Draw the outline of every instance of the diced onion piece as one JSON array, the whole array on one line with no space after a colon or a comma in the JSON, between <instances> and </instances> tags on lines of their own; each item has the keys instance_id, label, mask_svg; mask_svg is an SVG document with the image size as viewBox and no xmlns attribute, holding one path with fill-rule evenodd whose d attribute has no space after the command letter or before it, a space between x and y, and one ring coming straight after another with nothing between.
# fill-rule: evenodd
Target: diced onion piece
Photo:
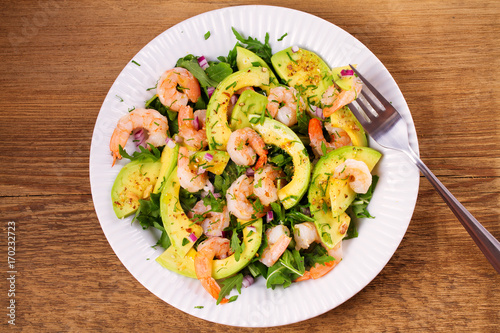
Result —
<instances>
[{"instance_id":1,"label":"diced onion piece","mask_svg":"<svg viewBox=\"0 0 500 333\"><path fill-rule=\"evenodd\" d=\"M205 57L203 55L201 56L197 59L198 61L198 63L203 70L204 68L204 70L209 67L209 65Z\"/></svg>"},{"instance_id":2,"label":"diced onion piece","mask_svg":"<svg viewBox=\"0 0 500 333\"><path fill-rule=\"evenodd\" d=\"M354 75L354 71L351 69L343 69L343 71L342 69L340 73L341 75L342 76L352 76Z\"/></svg>"},{"instance_id":3,"label":"diced onion piece","mask_svg":"<svg viewBox=\"0 0 500 333\"><path fill-rule=\"evenodd\" d=\"M181 143L183 142L183 138L176 134L175 133L174 138L175 142L177 143Z\"/></svg>"},{"instance_id":4,"label":"diced onion piece","mask_svg":"<svg viewBox=\"0 0 500 333\"><path fill-rule=\"evenodd\" d=\"M212 154L208 153L206 153L204 157L206 161L210 161L208 162L212 161L214 156Z\"/></svg>"},{"instance_id":5,"label":"diced onion piece","mask_svg":"<svg viewBox=\"0 0 500 333\"><path fill-rule=\"evenodd\" d=\"M200 122L198 116L195 116L193 121L192 121L193 123L193 127L196 128L194 129L198 131L200 128Z\"/></svg>"},{"instance_id":6,"label":"diced onion piece","mask_svg":"<svg viewBox=\"0 0 500 333\"><path fill-rule=\"evenodd\" d=\"M247 229L250 231L256 232L256 227L254 226L247 226Z\"/></svg>"},{"instance_id":7,"label":"diced onion piece","mask_svg":"<svg viewBox=\"0 0 500 333\"><path fill-rule=\"evenodd\" d=\"M176 144L174 140L170 138L167 138L166 141L166 146L172 149L175 148Z\"/></svg>"},{"instance_id":8,"label":"diced onion piece","mask_svg":"<svg viewBox=\"0 0 500 333\"><path fill-rule=\"evenodd\" d=\"M191 241L194 242L198 239L194 233L192 233L188 236Z\"/></svg>"},{"instance_id":9,"label":"diced onion piece","mask_svg":"<svg viewBox=\"0 0 500 333\"><path fill-rule=\"evenodd\" d=\"M210 99L212 95L215 90L215 87L207 87L208 98L209 97Z\"/></svg>"},{"instance_id":10,"label":"diced onion piece","mask_svg":"<svg viewBox=\"0 0 500 333\"><path fill-rule=\"evenodd\" d=\"M248 168L246 171L246 175L250 177L255 175L253 174L255 173L253 169L252 168Z\"/></svg>"},{"instance_id":11,"label":"diced onion piece","mask_svg":"<svg viewBox=\"0 0 500 333\"><path fill-rule=\"evenodd\" d=\"M311 212L309 207L301 207L300 210L302 213L308 216L311 216Z\"/></svg>"},{"instance_id":12,"label":"diced onion piece","mask_svg":"<svg viewBox=\"0 0 500 333\"><path fill-rule=\"evenodd\" d=\"M242 282L242 286L246 288L250 286L254 283L254 279L251 275L247 275L243 277Z\"/></svg>"},{"instance_id":13,"label":"diced onion piece","mask_svg":"<svg viewBox=\"0 0 500 333\"><path fill-rule=\"evenodd\" d=\"M296 45L295 45L291 47L291 51L294 53L298 52L299 51L299 47Z\"/></svg>"},{"instance_id":14,"label":"diced onion piece","mask_svg":"<svg viewBox=\"0 0 500 333\"><path fill-rule=\"evenodd\" d=\"M267 221L268 222L272 221L274 218L274 214L272 210L271 210L269 211L268 211L266 215Z\"/></svg>"}]
</instances>

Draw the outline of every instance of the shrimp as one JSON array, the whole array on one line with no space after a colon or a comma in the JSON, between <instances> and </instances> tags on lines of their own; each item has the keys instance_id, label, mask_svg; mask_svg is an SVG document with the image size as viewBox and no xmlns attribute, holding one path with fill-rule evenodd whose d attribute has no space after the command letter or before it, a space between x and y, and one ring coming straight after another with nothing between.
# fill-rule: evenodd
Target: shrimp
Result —
<instances>
[{"instance_id":1,"label":"shrimp","mask_svg":"<svg viewBox=\"0 0 500 333\"><path fill-rule=\"evenodd\" d=\"M213 259L217 256L218 257L226 256L230 250L230 242L228 239L219 237L212 237L203 242L198 245L198 250L194 260L194 265L196 276L206 291L210 293L211 296L217 300L221 289L216 280L212 276ZM229 300L225 298L219 303L227 303Z\"/></svg>"},{"instance_id":2,"label":"shrimp","mask_svg":"<svg viewBox=\"0 0 500 333\"><path fill-rule=\"evenodd\" d=\"M264 167L257 170L254 175L253 188L253 192L260 200L263 205L267 206L279 199L278 198L278 190L275 183L276 179L285 175L283 173L280 169L275 168L268 164L267 163Z\"/></svg>"},{"instance_id":3,"label":"shrimp","mask_svg":"<svg viewBox=\"0 0 500 333\"><path fill-rule=\"evenodd\" d=\"M207 173L198 173L198 167L194 168L190 163L190 153L187 147L179 147L178 160L177 176L178 176L180 185L185 189L190 192L196 192L202 189L206 186L208 181L208 177Z\"/></svg>"},{"instance_id":4,"label":"shrimp","mask_svg":"<svg viewBox=\"0 0 500 333\"><path fill-rule=\"evenodd\" d=\"M342 241L341 241L331 249L327 248L323 245L327 250L328 254L335 259L324 264L317 263L307 271L300 277L293 282L305 281L311 279L317 279L323 276L329 272L341 261L343 256L342 249Z\"/></svg>"},{"instance_id":5,"label":"shrimp","mask_svg":"<svg viewBox=\"0 0 500 333\"><path fill-rule=\"evenodd\" d=\"M372 176L368 167L363 161L359 161L354 159L346 159L345 161L336 167L333 174L334 178L341 179L349 179L349 185L354 192L363 194L367 192L372 182Z\"/></svg>"},{"instance_id":6,"label":"shrimp","mask_svg":"<svg viewBox=\"0 0 500 333\"><path fill-rule=\"evenodd\" d=\"M178 119L179 131L179 135L184 139L184 143L198 150L200 150L208 145L205 127L206 110L198 110L194 112L192 108L188 106L181 106L179 110Z\"/></svg>"},{"instance_id":7,"label":"shrimp","mask_svg":"<svg viewBox=\"0 0 500 333\"><path fill-rule=\"evenodd\" d=\"M289 229L283 225L277 225L266 230L266 235L268 243L267 247L263 250L262 256L259 260L268 267L272 267L281 256L287 248L291 240L290 233Z\"/></svg>"},{"instance_id":8,"label":"shrimp","mask_svg":"<svg viewBox=\"0 0 500 333\"><path fill-rule=\"evenodd\" d=\"M148 131L149 136L145 142L157 146L165 145L166 139L168 138L167 133L169 127L167 118L155 110L139 108L132 111L128 114L120 118L110 140L110 147L113 157L113 166L117 158L121 160L121 156L119 152L119 147L124 148L131 133L136 129L142 128Z\"/></svg>"},{"instance_id":9,"label":"shrimp","mask_svg":"<svg viewBox=\"0 0 500 333\"><path fill-rule=\"evenodd\" d=\"M249 196L253 194L253 177L249 177L245 175L241 175L230 187L227 191L226 194L227 207L230 213L240 219L244 220L248 220L261 217L267 214L265 210L261 211L257 211L248 198Z\"/></svg>"},{"instance_id":10,"label":"shrimp","mask_svg":"<svg viewBox=\"0 0 500 333\"><path fill-rule=\"evenodd\" d=\"M313 222L303 222L305 223L295 224L293 229L294 239L296 243L295 249L298 251L301 249L308 249L310 245L314 242L320 242L320 238L315 225Z\"/></svg>"},{"instance_id":11,"label":"shrimp","mask_svg":"<svg viewBox=\"0 0 500 333\"><path fill-rule=\"evenodd\" d=\"M316 156L321 156L330 151L344 146L352 144L351 140L347 132L339 128L332 127L330 123L326 123L325 127L330 134L331 141L329 143L324 137L321 123L320 119L312 118L309 122L308 130L310 139L310 145L313 149Z\"/></svg>"},{"instance_id":12,"label":"shrimp","mask_svg":"<svg viewBox=\"0 0 500 333\"><path fill-rule=\"evenodd\" d=\"M321 101L325 106L323 109L323 114L325 118L329 116L342 107L350 103L356 99L360 93L362 89L362 83L357 79L353 81L352 89L339 91L334 85L331 86L323 93Z\"/></svg>"},{"instance_id":13,"label":"shrimp","mask_svg":"<svg viewBox=\"0 0 500 333\"><path fill-rule=\"evenodd\" d=\"M227 206L224 206L222 212L217 212L213 211L210 205L206 206L202 199L195 204L192 210L187 214L191 218L197 218L197 222L201 220L201 225L204 231L204 234L210 237L221 237L223 230L229 226L230 222L229 212L228 211Z\"/></svg>"},{"instance_id":14,"label":"shrimp","mask_svg":"<svg viewBox=\"0 0 500 333\"><path fill-rule=\"evenodd\" d=\"M265 149L265 143L257 132L250 128L242 128L231 133L227 145L227 151L230 157L236 164L249 166L254 164L256 160L256 155L260 155L255 167L255 169L263 166L267 161L267 155L268 151Z\"/></svg>"},{"instance_id":15,"label":"shrimp","mask_svg":"<svg viewBox=\"0 0 500 333\"><path fill-rule=\"evenodd\" d=\"M276 87L271 89L268 98L267 110L270 112L271 116L289 127L297 123L297 107L299 107L299 111L303 111L304 107L304 103L301 97L298 98L299 94L293 87L284 87Z\"/></svg>"},{"instance_id":16,"label":"shrimp","mask_svg":"<svg viewBox=\"0 0 500 333\"><path fill-rule=\"evenodd\" d=\"M176 67L165 72L160 78L157 85L157 92L161 103L169 108L173 111L179 111L181 106L187 106L188 100L195 103L201 95L200 86L198 81L187 69Z\"/></svg>"}]
</instances>

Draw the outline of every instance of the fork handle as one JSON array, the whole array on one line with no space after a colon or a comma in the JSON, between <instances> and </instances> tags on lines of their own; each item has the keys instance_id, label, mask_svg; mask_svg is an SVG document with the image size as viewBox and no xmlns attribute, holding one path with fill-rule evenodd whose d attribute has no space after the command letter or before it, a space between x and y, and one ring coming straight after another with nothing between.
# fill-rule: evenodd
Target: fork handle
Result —
<instances>
[{"instance_id":1,"label":"fork handle","mask_svg":"<svg viewBox=\"0 0 500 333\"><path fill-rule=\"evenodd\" d=\"M500 275L500 242L488 232L466 208L461 204L418 157L411 149L409 156L424 175L430 182L448 205L470 235L480 249L494 268Z\"/></svg>"}]
</instances>

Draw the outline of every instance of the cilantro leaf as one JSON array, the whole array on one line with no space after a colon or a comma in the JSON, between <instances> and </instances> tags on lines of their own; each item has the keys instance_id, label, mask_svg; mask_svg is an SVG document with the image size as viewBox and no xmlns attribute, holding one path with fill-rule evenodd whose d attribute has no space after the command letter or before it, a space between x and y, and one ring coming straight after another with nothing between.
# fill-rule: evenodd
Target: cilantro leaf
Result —
<instances>
[{"instance_id":1,"label":"cilantro leaf","mask_svg":"<svg viewBox=\"0 0 500 333\"><path fill-rule=\"evenodd\" d=\"M219 296L216 303L217 305L221 302L224 297L230 293L233 288L236 288L239 294L241 294L241 290L243 278L243 275L244 274L240 273L236 275L228 278L227 278L220 283L221 289L219 293Z\"/></svg>"},{"instance_id":2,"label":"cilantro leaf","mask_svg":"<svg viewBox=\"0 0 500 333\"><path fill-rule=\"evenodd\" d=\"M304 258L305 266L307 267L311 267L315 265L317 263L324 265L329 262L330 262L336 259L329 255L328 254L327 250L320 245L316 243L315 243L310 247L310 251L304 253Z\"/></svg>"},{"instance_id":3,"label":"cilantro leaf","mask_svg":"<svg viewBox=\"0 0 500 333\"><path fill-rule=\"evenodd\" d=\"M245 44L247 49L255 53L261 58L270 66L272 66L271 58L272 54L272 50L269 41L269 33L266 32L264 44L255 38L249 37L246 39L232 27L232 30L237 40L243 44Z\"/></svg>"},{"instance_id":4,"label":"cilantro leaf","mask_svg":"<svg viewBox=\"0 0 500 333\"><path fill-rule=\"evenodd\" d=\"M233 71L229 63L223 62L218 62L220 63L210 64L210 65L205 71L208 76L210 79L219 83L225 78L231 74L233 73Z\"/></svg>"},{"instance_id":5,"label":"cilantro leaf","mask_svg":"<svg viewBox=\"0 0 500 333\"><path fill-rule=\"evenodd\" d=\"M237 229L234 229L232 235L230 245L231 248L234 252L236 262L237 261L241 260L240 259L241 254L243 251L245 247L245 244L240 242L237 231Z\"/></svg>"},{"instance_id":6,"label":"cilantro leaf","mask_svg":"<svg viewBox=\"0 0 500 333\"><path fill-rule=\"evenodd\" d=\"M140 150L140 152L135 151L132 155L130 155L125 151L121 145L119 145L119 152L122 157L129 159L132 161L137 160L141 161L139 160L151 159L153 162L159 160L161 156L161 154L160 150L152 145L153 144L148 143L151 149L151 151L141 146L138 146Z\"/></svg>"}]
</instances>

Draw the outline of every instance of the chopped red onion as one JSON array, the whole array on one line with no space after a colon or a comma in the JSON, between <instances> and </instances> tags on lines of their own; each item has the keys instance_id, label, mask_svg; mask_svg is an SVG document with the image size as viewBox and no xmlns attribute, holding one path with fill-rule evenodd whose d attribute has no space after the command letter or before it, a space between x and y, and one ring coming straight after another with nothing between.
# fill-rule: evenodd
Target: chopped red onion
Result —
<instances>
[{"instance_id":1,"label":"chopped red onion","mask_svg":"<svg viewBox=\"0 0 500 333\"><path fill-rule=\"evenodd\" d=\"M166 141L166 146L172 149L174 149L176 145L176 144L174 140L170 138L167 138Z\"/></svg>"},{"instance_id":2,"label":"chopped red onion","mask_svg":"<svg viewBox=\"0 0 500 333\"><path fill-rule=\"evenodd\" d=\"M354 75L354 71L351 69L343 69L343 71L342 69L340 73L341 75L342 76L352 76Z\"/></svg>"},{"instance_id":3,"label":"chopped red onion","mask_svg":"<svg viewBox=\"0 0 500 333\"><path fill-rule=\"evenodd\" d=\"M136 147L140 146L145 147L146 147L146 143L145 142L146 138L145 131L142 129L141 129L134 133L134 138L136 142Z\"/></svg>"},{"instance_id":4,"label":"chopped red onion","mask_svg":"<svg viewBox=\"0 0 500 333\"><path fill-rule=\"evenodd\" d=\"M242 286L246 288L250 286L254 283L254 278L250 275L246 275L245 277L244 275L242 282Z\"/></svg>"},{"instance_id":5,"label":"chopped red onion","mask_svg":"<svg viewBox=\"0 0 500 333\"><path fill-rule=\"evenodd\" d=\"M212 95L215 90L215 87L207 87L208 98L209 97L210 99Z\"/></svg>"},{"instance_id":6,"label":"chopped red onion","mask_svg":"<svg viewBox=\"0 0 500 333\"><path fill-rule=\"evenodd\" d=\"M206 172L206 169L203 167L198 167L197 172L198 175L202 174Z\"/></svg>"},{"instance_id":7,"label":"chopped red onion","mask_svg":"<svg viewBox=\"0 0 500 333\"><path fill-rule=\"evenodd\" d=\"M252 225L251 226L247 226L247 229L250 231L256 232L256 227Z\"/></svg>"},{"instance_id":8,"label":"chopped red onion","mask_svg":"<svg viewBox=\"0 0 500 333\"><path fill-rule=\"evenodd\" d=\"M230 103L233 105L235 105L237 103L238 97L237 95L232 95L230 99Z\"/></svg>"},{"instance_id":9,"label":"chopped red onion","mask_svg":"<svg viewBox=\"0 0 500 333\"><path fill-rule=\"evenodd\" d=\"M246 171L246 175L250 177L255 175L253 174L255 173L253 169L252 168L248 168Z\"/></svg>"},{"instance_id":10,"label":"chopped red onion","mask_svg":"<svg viewBox=\"0 0 500 333\"><path fill-rule=\"evenodd\" d=\"M204 70L209 67L209 65L205 57L203 55L198 58L198 63L203 70Z\"/></svg>"},{"instance_id":11,"label":"chopped red onion","mask_svg":"<svg viewBox=\"0 0 500 333\"><path fill-rule=\"evenodd\" d=\"M228 238L229 234L228 231L222 231L221 233L221 237L226 238Z\"/></svg>"},{"instance_id":12,"label":"chopped red onion","mask_svg":"<svg viewBox=\"0 0 500 333\"><path fill-rule=\"evenodd\" d=\"M324 115L323 114L323 109L322 109L318 107L317 107L315 111L316 116L320 118L321 119L325 119Z\"/></svg>"},{"instance_id":13,"label":"chopped red onion","mask_svg":"<svg viewBox=\"0 0 500 333\"><path fill-rule=\"evenodd\" d=\"M295 45L291 47L291 51L294 53L298 52L299 51L299 47Z\"/></svg>"},{"instance_id":14,"label":"chopped red onion","mask_svg":"<svg viewBox=\"0 0 500 333\"><path fill-rule=\"evenodd\" d=\"M213 160L214 156L212 154L208 153L206 153L204 157L206 161L210 161L209 162Z\"/></svg>"},{"instance_id":15,"label":"chopped red onion","mask_svg":"<svg viewBox=\"0 0 500 333\"><path fill-rule=\"evenodd\" d=\"M191 241L194 242L198 239L194 233L192 233L188 236Z\"/></svg>"},{"instance_id":16,"label":"chopped red onion","mask_svg":"<svg viewBox=\"0 0 500 333\"><path fill-rule=\"evenodd\" d=\"M269 211L268 211L266 216L267 220L268 223L273 220L274 216L274 214L272 210L271 210Z\"/></svg>"},{"instance_id":17,"label":"chopped red onion","mask_svg":"<svg viewBox=\"0 0 500 333\"><path fill-rule=\"evenodd\" d=\"M198 131L200 128L200 122L198 116L195 116L193 122L193 127L196 128L194 129Z\"/></svg>"}]
</instances>

